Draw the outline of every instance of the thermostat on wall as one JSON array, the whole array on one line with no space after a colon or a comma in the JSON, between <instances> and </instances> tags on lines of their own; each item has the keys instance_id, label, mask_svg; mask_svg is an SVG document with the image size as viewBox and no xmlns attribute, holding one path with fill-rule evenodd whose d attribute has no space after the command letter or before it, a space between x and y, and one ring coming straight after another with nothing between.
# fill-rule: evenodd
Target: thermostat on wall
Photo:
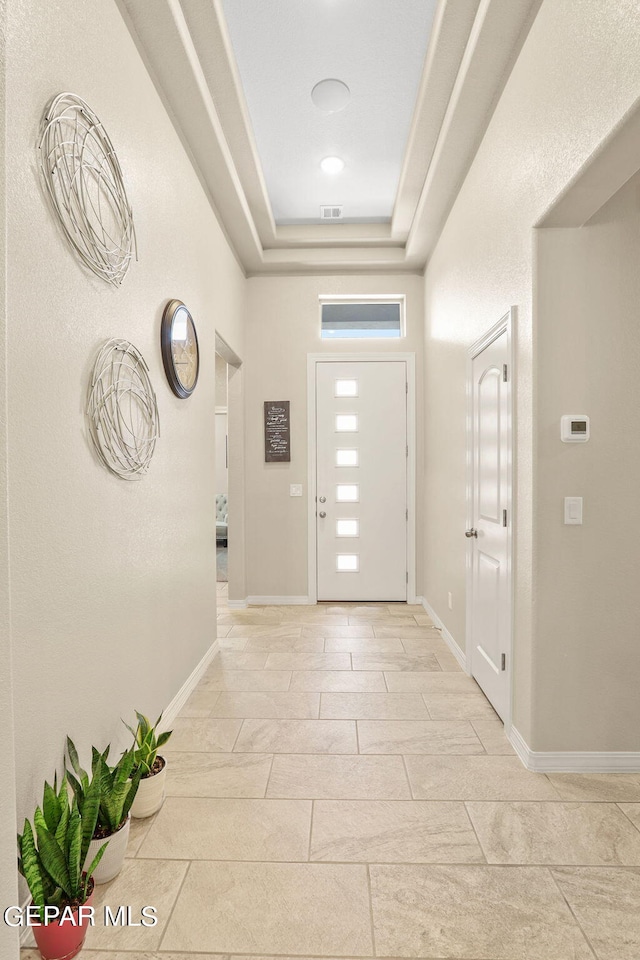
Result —
<instances>
[{"instance_id":1,"label":"thermostat on wall","mask_svg":"<svg viewBox=\"0 0 640 960\"><path fill-rule=\"evenodd\" d=\"M590 424L589 417L584 415L563 415L561 418L561 440L564 442L585 442L589 440L590 436Z\"/></svg>"}]
</instances>

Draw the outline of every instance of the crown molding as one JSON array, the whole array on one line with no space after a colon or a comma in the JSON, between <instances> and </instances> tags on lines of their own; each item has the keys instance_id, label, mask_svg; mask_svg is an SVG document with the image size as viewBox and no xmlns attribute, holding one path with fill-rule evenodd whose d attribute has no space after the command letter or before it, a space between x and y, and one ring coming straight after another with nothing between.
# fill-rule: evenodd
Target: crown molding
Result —
<instances>
[{"instance_id":1,"label":"crown molding","mask_svg":"<svg viewBox=\"0 0 640 960\"><path fill-rule=\"evenodd\" d=\"M481 0L468 0L464 4L451 0L446 0L437 6L403 162L392 220L391 234L406 241L409 234L457 77L459 73Z\"/></svg>"}]
</instances>

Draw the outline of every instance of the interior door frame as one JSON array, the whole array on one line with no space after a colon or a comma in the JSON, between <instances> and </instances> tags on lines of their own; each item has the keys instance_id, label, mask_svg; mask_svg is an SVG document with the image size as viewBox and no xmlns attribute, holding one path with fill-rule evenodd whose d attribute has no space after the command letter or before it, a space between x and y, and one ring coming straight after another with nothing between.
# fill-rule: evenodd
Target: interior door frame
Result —
<instances>
[{"instance_id":1,"label":"interior door frame","mask_svg":"<svg viewBox=\"0 0 640 960\"><path fill-rule=\"evenodd\" d=\"M308 603L317 604L317 541L316 508L317 487L316 460L317 437L316 424L316 370L319 363L362 362L405 362L407 371L407 444L408 448L407 465L407 507L408 511L407 530L407 603L416 603L416 400L415 353L353 353L307 354L307 386L308 492Z\"/></svg>"},{"instance_id":2,"label":"interior door frame","mask_svg":"<svg viewBox=\"0 0 640 960\"><path fill-rule=\"evenodd\" d=\"M244 504L245 484L244 480L245 462L244 375L243 362L216 329L215 336L215 353L220 355L227 364L227 442L228 496L231 507L228 524L228 604L231 609L246 608Z\"/></svg>"},{"instance_id":3,"label":"interior door frame","mask_svg":"<svg viewBox=\"0 0 640 960\"><path fill-rule=\"evenodd\" d=\"M513 668L514 630L514 587L513 550L515 523L514 507L515 455L515 439L514 404L516 377L514 336L516 327L516 307L512 306L486 333L473 343L467 352L467 370L466 483L466 526L469 530L473 524L474 454L473 444L474 436L474 418L473 361L492 343L505 332L507 336L508 377L507 382L507 409L508 413L507 434L507 515L508 519L507 534L508 617L509 633L507 656L509 664L509 686L506 715L504 719L505 733L509 733L512 721L514 676ZM474 655L473 630L473 539L468 539L466 547L466 635L465 640L468 673L473 677Z\"/></svg>"}]
</instances>

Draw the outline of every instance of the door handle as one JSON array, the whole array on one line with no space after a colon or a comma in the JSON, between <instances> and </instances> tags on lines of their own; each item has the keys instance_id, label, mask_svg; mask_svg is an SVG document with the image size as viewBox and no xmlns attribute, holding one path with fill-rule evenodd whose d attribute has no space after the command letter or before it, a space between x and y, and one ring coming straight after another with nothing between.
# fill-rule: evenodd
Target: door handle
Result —
<instances>
[{"instance_id":1,"label":"door handle","mask_svg":"<svg viewBox=\"0 0 640 960\"><path fill-rule=\"evenodd\" d=\"M465 537L470 538L476 538L478 537L478 533L476 529L472 528L466 531L465 532Z\"/></svg>"},{"instance_id":2,"label":"door handle","mask_svg":"<svg viewBox=\"0 0 640 960\"><path fill-rule=\"evenodd\" d=\"M325 503L326 501L326 497L322 496L319 497L319 502L321 503Z\"/></svg>"},{"instance_id":3,"label":"door handle","mask_svg":"<svg viewBox=\"0 0 640 960\"><path fill-rule=\"evenodd\" d=\"M325 518L326 516L326 512L322 511L319 513L319 517L321 518Z\"/></svg>"}]
</instances>

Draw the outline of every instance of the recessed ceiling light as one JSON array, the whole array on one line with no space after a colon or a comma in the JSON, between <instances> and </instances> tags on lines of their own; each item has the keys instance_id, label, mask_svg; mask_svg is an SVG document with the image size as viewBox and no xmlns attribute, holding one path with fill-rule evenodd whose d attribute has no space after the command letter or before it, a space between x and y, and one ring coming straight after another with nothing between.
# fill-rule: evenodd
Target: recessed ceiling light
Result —
<instances>
[{"instance_id":1,"label":"recessed ceiling light","mask_svg":"<svg viewBox=\"0 0 640 960\"><path fill-rule=\"evenodd\" d=\"M342 110L348 103L350 99L350 88L343 82L336 79L329 78L321 81L314 86L311 92L311 97L314 104L322 113L331 114Z\"/></svg>"},{"instance_id":2,"label":"recessed ceiling light","mask_svg":"<svg viewBox=\"0 0 640 960\"><path fill-rule=\"evenodd\" d=\"M345 163L341 158L333 156L324 158L321 162L320 166L323 172L329 174L336 174L340 172L344 169Z\"/></svg>"}]
</instances>

